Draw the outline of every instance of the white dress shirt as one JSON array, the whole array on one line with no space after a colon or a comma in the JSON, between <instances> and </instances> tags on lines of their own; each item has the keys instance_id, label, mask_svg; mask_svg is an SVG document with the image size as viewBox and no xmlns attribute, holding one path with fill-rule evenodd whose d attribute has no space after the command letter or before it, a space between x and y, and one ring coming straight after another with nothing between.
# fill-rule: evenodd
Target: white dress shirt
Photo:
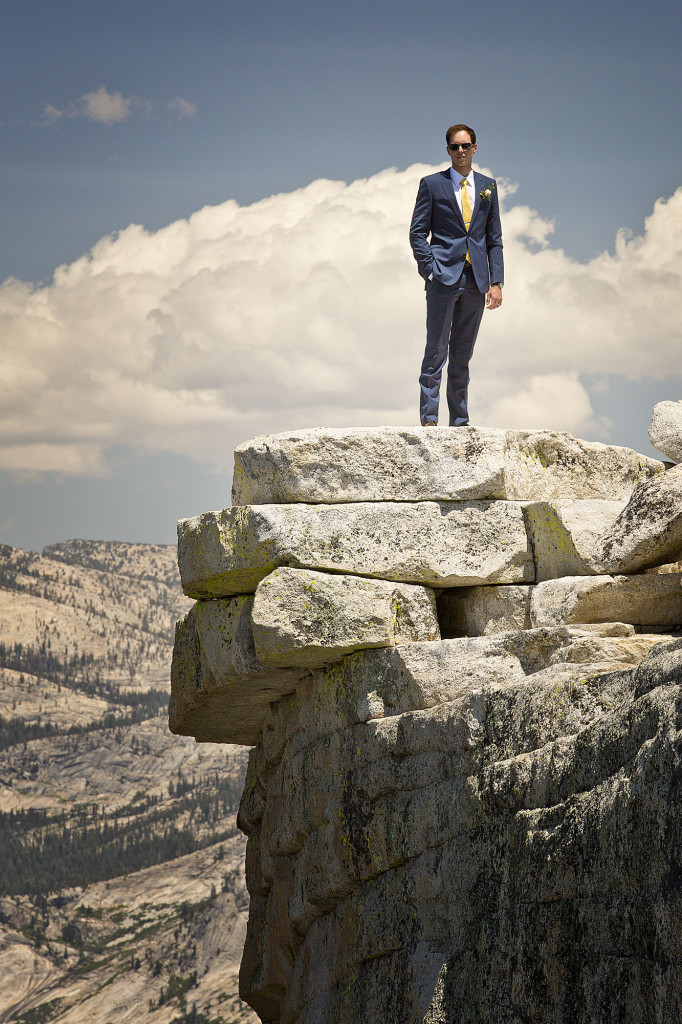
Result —
<instances>
[{"instance_id":1,"label":"white dress shirt","mask_svg":"<svg viewBox=\"0 0 682 1024\"><path fill-rule=\"evenodd\" d=\"M462 211L462 187L460 183L462 180L462 175L451 166L450 174L453 185L456 200L458 204L460 211ZM467 186L469 195L471 210L473 210L475 203L475 192L474 173L473 168L466 177Z\"/></svg>"}]
</instances>

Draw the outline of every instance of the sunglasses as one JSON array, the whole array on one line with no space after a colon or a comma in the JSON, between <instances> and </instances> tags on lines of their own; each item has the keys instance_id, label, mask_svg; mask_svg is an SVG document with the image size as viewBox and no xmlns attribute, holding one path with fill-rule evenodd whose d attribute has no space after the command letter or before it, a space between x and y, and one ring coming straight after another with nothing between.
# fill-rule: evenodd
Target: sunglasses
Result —
<instances>
[{"instance_id":1,"label":"sunglasses","mask_svg":"<svg viewBox=\"0 0 682 1024\"><path fill-rule=\"evenodd\" d=\"M466 151L470 149L473 145L470 141L469 143L457 144L448 144L448 149L452 151L456 151L460 149Z\"/></svg>"}]
</instances>

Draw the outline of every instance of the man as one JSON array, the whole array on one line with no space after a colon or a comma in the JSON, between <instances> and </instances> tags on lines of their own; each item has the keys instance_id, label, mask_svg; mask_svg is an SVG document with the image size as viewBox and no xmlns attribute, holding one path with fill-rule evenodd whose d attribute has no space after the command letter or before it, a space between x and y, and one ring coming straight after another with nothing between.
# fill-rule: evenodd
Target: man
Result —
<instances>
[{"instance_id":1,"label":"man","mask_svg":"<svg viewBox=\"0 0 682 1024\"><path fill-rule=\"evenodd\" d=\"M450 426L468 425L468 397L469 365L484 309L497 309L502 303L503 267L502 240L496 180L472 171L472 161L477 149L475 132L465 124L455 124L446 131L446 141L452 167L421 179L410 230L410 241L420 274L426 280L427 340L420 378L420 419L423 426L437 426L441 374L449 353L447 392Z\"/></svg>"}]
</instances>

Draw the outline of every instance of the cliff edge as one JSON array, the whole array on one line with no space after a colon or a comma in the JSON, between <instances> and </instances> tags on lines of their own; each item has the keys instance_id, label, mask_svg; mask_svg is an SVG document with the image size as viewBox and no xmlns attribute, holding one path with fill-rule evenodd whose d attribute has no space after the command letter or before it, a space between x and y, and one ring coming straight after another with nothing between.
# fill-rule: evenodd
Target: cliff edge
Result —
<instances>
[{"instance_id":1,"label":"cliff edge","mask_svg":"<svg viewBox=\"0 0 682 1024\"><path fill-rule=\"evenodd\" d=\"M246 868L251 901L239 992L266 1024L549 1024L670 1022L682 1018L682 826L682 468L628 450L551 432L469 428L383 428L308 430L259 438L236 449L232 508L179 522L179 565L185 593L197 603L177 625L169 716L172 731L206 740L253 745L238 823L248 836ZM667 452L675 432L666 410Z\"/></svg>"}]
</instances>

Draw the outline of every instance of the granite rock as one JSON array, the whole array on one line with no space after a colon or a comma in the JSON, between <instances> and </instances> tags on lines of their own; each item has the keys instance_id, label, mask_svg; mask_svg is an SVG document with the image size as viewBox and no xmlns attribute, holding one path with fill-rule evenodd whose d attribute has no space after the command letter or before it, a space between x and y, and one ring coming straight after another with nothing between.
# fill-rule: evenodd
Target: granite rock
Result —
<instances>
[{"instance_id":1,"label":"granite rock","mask_svg":"<svg viewBox=\"0 0 682 1024\"><path fill-rule=\"evenodd\" d=\"M587 575L604 571L594 555L595 542L611 525L624 508L622 501L588 499L576 501L532 502L524 506L529 539L533 547L537 582L573 575Z\"/></svg>"},{"instance_id":2,"label":"granite rock","mask_svg":"<svg viewBox=\"0 0 682 1024\"><path fill-rule=\"evenodd\" d=\"M254 646L251 619L253 597L240 596L232 598L198 602L176 625L175 643L171 671L171 696L169 704L169 728L172 733L193 736L200 741L251 745L257 741L264 715L270 702L291 691L305 672L301 670L274 670L264 667L257 658Z\"/></svg>"},{"instance_id":3,"label":"granite rock","mask_svg":"<svg viewBox=\"0 0 682 1024\"><path fill-rule=\"evenodd\" d=\"M613 1019L626 1024L668 1024L682 1015L682 980L676 966L682 955L680 862L682 811L677 796L682 775L682 641L658 644L636 668L593 672L583 664L559 664L487 686L476 679L454 699L423 709L357 721L349 685L360 662L396 656L396 650L358 653L327 673L316 672L269 710L261 741L252 754L238 822L249 835L247 876L251 897L251 918L240 975L241 993L265 1020L299 1024L365 1024L369 1020L406 1024L490 1023L591 1024Z\"/></svg>"},{"instance_id":4,"label":"granite rock","mask_svg":"<svg viewBox=\"0 0 682 1024\"><path fill-rule=\"evenodd\" d=\"M649 437L653 447L676 463L682 463L682 401L663 401L655 405L649 432Z\"/></svg>"},{"instance_id":5,"label":"granite rock","mask_svg":"<svg viewBox=\"0 0 682 1024\"><path fill-rule=\"evenodd\" d=\"M651 567L677 561L682 555L682 466L677 466L637 487L628 503L609 528L604 531L595 542L592 551L592 564L598 564L604 573L633 573Z\"/></svg>"},{"instance_id":6,"label":"granite rock","mask_svg":"<svg viewBox=\"0 0 682 1024\"><path fill-rule=\"evenodd\" d=\"M569 577L544 581L533 588L530 603L530 619L534 626L546 626L572 623L612 622L616 621L646 625L682 627L682 574L660 574L662 575L610 576Z\"/></svg>"},{"instance_id":7,"label":"granite rock","mask_svg":"<svg viewBox=\"0 0 682 1024\"><path fill-rule=\"evenodd\" d=\"M396 646L364 650L345 656L338 665L325 653L325 666L316 671L321 695L309 711L318 725L322 715L335 722L341 717L346 724L428 708L451 701L477 687L505 686L541 671L559 669L561 665L577 664L603 668L633 665L665 637L634 635L633 627L620 624L580 625L573 627L542 627L487 636L407 643ZM254 598L237 598L199 602L178 625L172 671L172 692L169 715L171 732L194 736L201 741L255 744L267 719L270 704L299 688L311 674L303 667L274 669L263 665L256 656L251 632L250 609ZM314 667L314 657L305 664Z\"/></svg>"},{"instance_id":8,"label":"granite rock","mask_svg":"<svg viewBox=\"0 0 682 1024\"><path fill-rule=\"evenodd\" d=\"M597 666L630 665L643 658L652 646L670 638L665 636L643 636L639 648L630 641L640 640L631 626L607 624L592 627L579 624L573 627L543 627L479 637L455 638L438 642L416 642L389 648L361 651L346 657L343 662L314 671L311 678L297 685L300 723L311 729L335 730L373 717L394 717L409 711L425 710L451 702L476 689L507 686L543 671L561 673L561 666L586 665L589 659ZM318 694L308 705L301 703L301 685ZM261 741L268 746L267 725ZM363 713L370 708L376 709L370 715Z\"/></svg>"},{"instance_id":9,"label":"granite rock","mask_svg":"<svg viewBox=\"0 0 682 1024\"><path fill-rule=\"evenodd\" d=\"M462 586L486 583L514 583L534 580L535 569L520 504L501 501L470 501L462 502L388 502L339 505L268 505L235 507L178 523L178 559L184 592L190 597L207 598L254 592L259 582L279 566L314 569L431 586Z\"/></svg>"},{"instance_id":10,"label":"granite rock","mask_svg":"<svg viewBox=\"0 0 682 1024\"><path fill-rule=\"evenodd\" d=\"M238 449L235 470L235 507L179 524L179 559L185 593L202 599L178 626L170 720L200 738L254 743L238 821L249 837L246 859L251 914L240 972L240 992L266 1024L526 1024L665 1024L682 1019L682 801L682 642L658 631L679 628L682 545L682 467L662 473L662 464L627 451L543 431L375 428L311 431L263 437ZM434 587L444 639L415 639L424 629L435 638ZM401 624L397 594L410 615Z\"/></svg>"},{"instance_id":11,"label":"granite rock","mask_svg":"<svg viewBox=\"0 0 682 1024\"><path fill-rule=\"evenodd\" d=\"M285 503L499 499L536 500L603 498L626 501L635 486L663 468L661 463L625 448L579 440L566 433L474 427L440 428L436 431L410 427L374 427L370 428L316 428L258 437L236 448L232 501L234 505Z\"/></svg>"},{"instance_id":12,"label":"granite rock","mask_svg":"<svg viewBox=\"0 0 682 1024\"><path fill-rule=\"evenodd\" d=\"M434 591L424 587L345 575L339 575L282 567L267 576L257 587L252 614L254 640L257 656L263 664L272 667L296 666L313 667L339 660L345 655L364 648L380 648L413 641L428 641L440 639Z\"/></svg>"},{"instance_id":13,"label":"granite rock","mask_svg":"<svg viewBox=\"0 0 682 1024\"><path fill-rule=\"evenodd\" d=\"M579 664L588 666L590 670L606 671L610 668L616 669L628 666L638 665L652 650L663 642L673 641L674 637L666 634L647 634L641 633L628 636L600 636L581 630L578 625L571 633L571 641L553 653L550 660L552 664Z\"/></svg>"}]
</instances>

